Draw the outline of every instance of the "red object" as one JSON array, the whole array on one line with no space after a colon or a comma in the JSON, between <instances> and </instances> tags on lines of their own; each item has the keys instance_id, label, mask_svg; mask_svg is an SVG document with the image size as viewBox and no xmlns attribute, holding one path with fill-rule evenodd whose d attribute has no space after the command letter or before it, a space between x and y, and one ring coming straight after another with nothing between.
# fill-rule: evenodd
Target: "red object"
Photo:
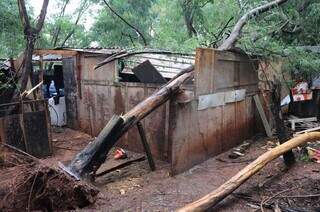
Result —
<instances>
[{"instance_id":1,"label":"red object","mask_svg":"<svg viewBox=\"0 0 320 212\"><path fill-rule=\"evenodd\" d=\"M118 160L116 159L122 159L127 158L127 155L125 151L121 148L117 149L115 152L114 159Z\"/></svg>"}]
</instances>

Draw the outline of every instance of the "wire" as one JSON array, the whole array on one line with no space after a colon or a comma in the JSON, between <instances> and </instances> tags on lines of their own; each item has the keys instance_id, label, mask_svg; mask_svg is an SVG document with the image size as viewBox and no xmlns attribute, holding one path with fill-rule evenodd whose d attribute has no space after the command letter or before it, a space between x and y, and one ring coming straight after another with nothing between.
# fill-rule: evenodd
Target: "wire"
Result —
<instances>
[{"instance_id":1,"label":"wire","mask_svg":"<svg viewBox=\"0 0 320 212\"><path fill-rule=\"evenodd\" d=\"M49 107L51 107L55 113L57 118L57 122L56 125L58 126L59 121L59 117L57 112L53 106L49 104L48 103Z\"/></svg>"}]
</instances>

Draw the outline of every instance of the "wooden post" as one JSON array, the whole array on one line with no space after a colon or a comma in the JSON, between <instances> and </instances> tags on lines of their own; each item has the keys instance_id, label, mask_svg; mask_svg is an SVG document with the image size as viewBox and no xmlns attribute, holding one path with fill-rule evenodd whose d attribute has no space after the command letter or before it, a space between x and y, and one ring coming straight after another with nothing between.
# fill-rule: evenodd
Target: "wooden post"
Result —
<instances>
[{"instance_id":1,"label":"wooden post","mask_svg":"<svg viewBox=\"0 0 320 212\"><path fill-rule=\"evenodd\" d=\"M148 145L145 133L143 126L140 121L138 122L137 123L138 130L141 138L141 141L142 143L147 156L148 161L151 171L155 171L155 165L151 152L149 145Z\"/></svg>"},{"instance_id":2,"label":"wooden post","mask_svg":"<svg viewBox=\"0 0 320 212\"><path fill-rule=\"evenodd\" d=\"M206 211L210 209L216 205L235 190L252 176L259 171L266 165L271 161L277 158L292 149L304 144L308 142L316 141L320 139L320 132L313 132L298 136L272 149L262 155L239 172L229 180L213 191L207 195L198 200L183 207L177 210L178 212L197 211Z\"/></svg>"},{"instance_id":3,"label":"wooden post","mask_svg":"<svg viewBox=\"0 0 320 212\"><path fill-rule=\"evenodd\" d=\"M267 135L270 139L272 137L272 133L271 128L267 120L267 118L264 111L260 100L259 95L254 95L254 97L253 97L257 108L261 119Z\"/></svg>"}]
</instances>

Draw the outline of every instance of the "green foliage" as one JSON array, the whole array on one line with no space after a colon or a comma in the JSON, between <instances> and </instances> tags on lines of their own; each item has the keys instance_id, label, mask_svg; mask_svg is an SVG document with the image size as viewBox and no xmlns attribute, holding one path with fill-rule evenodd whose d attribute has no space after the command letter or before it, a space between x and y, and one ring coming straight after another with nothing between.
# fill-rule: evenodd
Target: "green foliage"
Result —
<instances>
[{"instance_id":1,"label":"green foliage","mask_svg":"<svg viewBox=\"0 0 320 212\"><path fill-rule=\"evenodd\" d=\"M17 3L15 0L0 0L0 29L1 27L0 34L0 58L13 57L17 55L24 47L24 43L23 30L20 21Z\"/></svg>"},{"instance_id":2,"label":"green foliage","mask_svg":"<svg viewBox=\"0 0 320 212\"><path fill-rule=\"evenodd\" d=\"M203 46L216 48L227 38L238 19L245 13L254 8L270 1L271 0L227 0L221 1L213 0L106 0L115 11L133 26L139 29L146 39L149 48L165 49L184 52L193 52L195 48ZM265 13L248 22L242 31L242 35L236 45L249 53L256 54L269 58L279 56L288 58L284 69L297 76L309 79L320 71L319 54L308 52L298 47L320 45L320 4L318 0L290 0L282 6ZM58 12L47 17L43 30L37 45L38 47L49 48L60 46L71 31L72 35L63 46L82 48L88 46L94 42L104 47L144 48L143 40L134 29L130 27L118 17L100 0L81 0L73 14L62 14ZM19 18L17 5L15 0L0 0L0 27L2 27L0 45L0 56L7 56L16 55L24 46L23 35ZM93 13L83 16L94 18L92 27L88 29L84 23L85 17L81 18L79 22L75 23L79 12L88 10L95 6L101 8ZM49 0L56 2L55 7L62 9L67 0ZM53 40L58 28L59 35L56 44ZM67 8L72 6L67 4Z\"/></svg>"},{"instance_id":3,"label":"green foliage","mask_svg":"<svg viewBox=\"0 0 320 212\"><path fill-rule=\"evenodd\" d=\"M143 45L143 41L136 32L125 23L118 17L113 13L110 10L106 5L102 3L102 9L97 17L93 27L91 29L91 35L92 41L96 41L105 46L117 46L126 47L139 46ZM143 34L149 44L150 39L151 39L153 15L151 14L150 9L153 4L153 0L141 0L137 1L131 0L113 0L109 1L110 5L118 14L135 27Z\"/></svg>"}]
</instances>

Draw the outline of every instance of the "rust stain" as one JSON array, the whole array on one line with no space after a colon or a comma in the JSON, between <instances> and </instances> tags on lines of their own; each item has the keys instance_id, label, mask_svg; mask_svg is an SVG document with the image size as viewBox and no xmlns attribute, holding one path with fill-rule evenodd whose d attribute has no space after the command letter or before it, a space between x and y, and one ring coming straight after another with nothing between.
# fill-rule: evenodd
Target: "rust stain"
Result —
<instances>
[{"instance_id":1,"label":"rust stain","mask_svg":"<svg viewBox=\"0 0 320 212\"><path fill-rule=\"evenodd\" d=\"M114 113L119 115L120 114L125 112L125 104L124 99L121 92L121 88L119 87L114 87L115 91L115 96L113 97L114 101Z\"/></svg>"}]
</instances>

